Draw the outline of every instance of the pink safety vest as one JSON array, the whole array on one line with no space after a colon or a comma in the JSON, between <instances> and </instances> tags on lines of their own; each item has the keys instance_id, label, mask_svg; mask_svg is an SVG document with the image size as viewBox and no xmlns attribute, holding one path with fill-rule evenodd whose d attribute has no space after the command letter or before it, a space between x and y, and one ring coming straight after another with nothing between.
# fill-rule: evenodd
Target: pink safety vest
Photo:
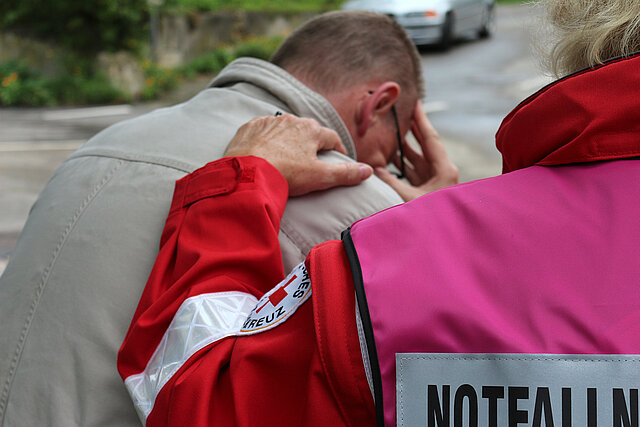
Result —
<instances>
[{"instance_id":1,"label":"pink safety vest","mask_svg":"<svg viewBox=\"0 0 640 427\"><path fill-rule=\"evenodd\" d=\"M565 166L533 166L500 176L448 188L358 221L343 236L352 267L372 375L379 424L396 425L396 355L402 353L636 354L640 354L640 178L640 160L616 160Z\"/></svg>"}]
</instances>

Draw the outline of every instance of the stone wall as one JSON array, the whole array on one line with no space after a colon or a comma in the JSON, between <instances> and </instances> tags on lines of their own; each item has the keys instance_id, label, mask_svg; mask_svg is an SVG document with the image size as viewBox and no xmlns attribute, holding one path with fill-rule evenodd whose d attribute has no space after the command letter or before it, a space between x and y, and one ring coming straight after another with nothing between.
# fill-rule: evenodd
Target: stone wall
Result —
<instances>
[{"instance_id":1,"label":"stone wall","mask_svg":"<svg viewBox=\"0 0 640 427\"><path fill-rule=\"evenodd\" d=\"M20 60L25 61L33 67L50 76L55 75L59 72L59 63L58 58L62 53L61 49L52 44L7 32L6 33L0 32L0 62L12 60Z\"/></svg>"},{"instance_id":2,"label":"stone wall","mask_svg":"<svg viewBox=\"0 0 640 427\"><path fill-rule=\"evenodd\" d=\"M192 14L180 16L160 16L158 20L158 35L154 53L159 65L171 67L183 64L196 57L213 49L221 44L227 44L250 37L263 37L286 36L307 20L315 15L310 13L301 14L268 13L258 12L238 12Z\"/></svg>"}]
</instances>

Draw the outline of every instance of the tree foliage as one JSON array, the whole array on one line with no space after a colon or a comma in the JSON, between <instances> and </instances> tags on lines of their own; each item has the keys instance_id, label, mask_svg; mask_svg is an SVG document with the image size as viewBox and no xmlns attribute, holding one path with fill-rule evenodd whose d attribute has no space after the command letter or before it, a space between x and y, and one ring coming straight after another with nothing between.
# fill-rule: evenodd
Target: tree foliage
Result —
<instances>
[{"instance_id":1,"label":"tree foliage","mask_svg":"<svg viewBox=\"0 0 640 427\"><path fill-rule=\"evenodd\" d=\"M80 54L92 55L98 52L123 50L136 51L148 33L148 8L146 0L0 0L0 28L16 30L28 33L40 38L58 43Z\"/></svg>"}]
</instances>

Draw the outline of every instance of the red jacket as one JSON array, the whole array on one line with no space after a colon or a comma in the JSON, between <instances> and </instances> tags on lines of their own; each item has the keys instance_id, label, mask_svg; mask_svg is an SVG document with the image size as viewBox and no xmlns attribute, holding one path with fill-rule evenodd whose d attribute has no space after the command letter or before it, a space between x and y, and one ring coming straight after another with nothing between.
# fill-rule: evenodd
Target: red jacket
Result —
<instances>
[{"instance_id":1,"label":"red jacket","mask_svg":"<svg viewBox=\"0 0 640 427\"><path fill-rule=\"evenodd\" d=\"M296 291L287 286L258 305L258 300L284 278L277 234L288 191L287 184L276 170L260 158L223 159L212 163L178 181L172 205L162 237L159 255L119 354L118 369L134 399L140 416L150 426L174 425L285 426L371 425L375 423L373 399L365 375L355 321L355 300L350 270L341 242L333 241L317 246L308 256L305 265L314 279L335 285L313 289L313 297L299 304L291 316L271 329L250 335L238 336L251 310L267 305L274 317L278 315L278 298Z\"/></svg>"}]
</instances>

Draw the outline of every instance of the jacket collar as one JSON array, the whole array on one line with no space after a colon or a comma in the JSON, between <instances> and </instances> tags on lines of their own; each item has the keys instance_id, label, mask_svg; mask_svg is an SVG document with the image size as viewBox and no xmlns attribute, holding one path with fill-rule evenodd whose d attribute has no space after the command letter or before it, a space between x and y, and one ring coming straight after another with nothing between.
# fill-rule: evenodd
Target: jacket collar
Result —
<instances>
[{"instance_id":1,"label":"jacket collar","mask_svg":"<svg viewBox=\"0 0 640 427\"><path fill-rule=\"evenodd\" d=\"M336 131L340 137L347 151L347 155L357 161L355 146L347 128L335 109L323 96L313 91L283 69L263 60L252 58L241 58L234 61L224 68L210 84L209 87L221 87L243 82L252 84L265 90L286 104L292 114L302 117L313 118L322 125Z\"/></svg>"},{"instance_id":2,"label":"jacket collar","mask_svg":"<svg viewBox=\"0 0 640 427\"><path fill-rule=\"evenodd\" d=\"M612 59L601 65L580 71L556 81L545 87L518 105L503 121L496 135L496 144L503 157L503 173L535 165L558 165L625 158L640 156L640 61L640 52L628 57Z\"/></svg>"}]
</instances>

